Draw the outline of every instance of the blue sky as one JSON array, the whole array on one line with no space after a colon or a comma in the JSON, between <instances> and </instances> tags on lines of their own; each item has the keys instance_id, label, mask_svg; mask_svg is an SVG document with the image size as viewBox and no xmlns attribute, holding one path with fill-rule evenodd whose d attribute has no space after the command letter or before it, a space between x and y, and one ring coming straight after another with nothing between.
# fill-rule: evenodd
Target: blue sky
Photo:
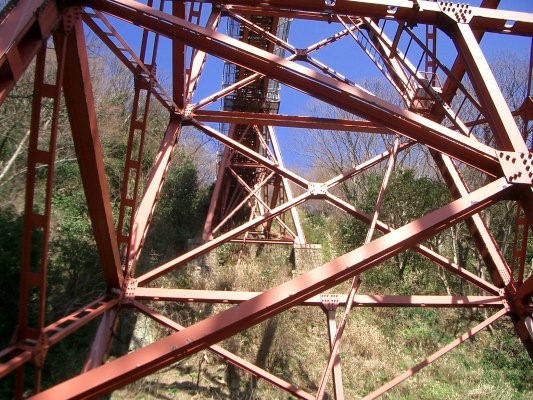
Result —
<instances>
[{"instance_id":1,"label":"blue sky","mask_svg":"<svg viewBox=\"0 0 533 400\"><path fill-rule=\"evenodd\" d=\"M381 77L381 73L363 53L352 38L347 37L342 40L312 55L316 58L358 83L372 77ZM317 24L310 21L296 20L292 22L288 41L296 47L306 47L342 29L340 24ZM523 54L529 54L531 39L509 35L493 34L486 34L481 44L486 55L489 59L500 51L515 52ZM198 100L216 91L221 87L223 62L213 57L209 57L195 97ZM308 105L311 99L292 89L282 86L280 113L302 115L308 115ZM158 73L161 78L162 82L170 82L170 40L161 38L158 59ZM127 40L133 49L138 49L140 40L140 30L127 24L113 20L120 32ZM451 43L447 37L439 31L437 42L438 46L437 53L444 60L451 60L455 58L455 52ZM533 0L502 0L500 8L517 11L533 12ZM281 142L282 148L293 147L298 143L299 134L292 130L278 128L277 132ZM293 166L297 166L300 161L297 157L288 157L287 162ZM225 32L226 23L224 19L218 31ZM219 109L220 102L212 104L211 109ZM478 5L481 1L468 1L469 4Z\"/></svg>"}]
</instances>

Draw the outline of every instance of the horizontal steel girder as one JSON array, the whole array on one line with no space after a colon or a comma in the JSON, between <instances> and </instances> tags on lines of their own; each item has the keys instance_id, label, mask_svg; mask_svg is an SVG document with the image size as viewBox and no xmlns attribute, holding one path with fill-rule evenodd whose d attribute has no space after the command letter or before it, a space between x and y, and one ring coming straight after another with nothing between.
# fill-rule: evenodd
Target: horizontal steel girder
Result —
<instances>
[{"instance_id":1,"label":"horizontal steel girder","mask_svg":"<svg viewBox=\"0 0 533 400\"><path fill-rule=\"evenodd\" d=\"M260 2L253 0L233 0L231 1L213 1L214 4L224 5L235 12L283 16L298 18L321 19L328 21L330 15L335 14L354 16L365 16L375 18L383 18L439 25L446 25L447 21L443 16L444 12L451 19L455 19L456 12L462 22L464 17L473 30L495 32L529 36L533 30L533 15L530 13L491 9L448 2L420 0L399 0L395 1L383 0L335 0L328 3L321 0L271 0Z\"/></svg>"},{"instance_id":2,"label":"horizontal steel girder","mask_svg":"<svg viewBox=\"0 0 533 400\"><path fill-rule=\"evenodd\" d=\"M237 123L252 125L258 125L279 126L306 129L317 129L353 132L378 133L389 133L393 134L395 133L386 127L367 121L360 121L344 119L336 119L274 114L258 113L231 111L198 110L194 112L194 118L199 121L204 122Z\"/></svg>"},{"instance_id":3,"label":"horizontal steel girder","mask_svg":"<svg viewBox=\"0 0 533 400\"><path fill-rule=\"evenodd\" d=\"M356 295L354 299L354 305L362 307L403 307L407 306L418 307L445 307L449 308L462 307L499 308L503 307L501 296L437 296L415 295L406 296L398 295ZM135 298L139 300L217 303L239 304L261 294L261 292L212 291L208 290L173 289L142 287L136 287L135 292ZM321 306L326 299L334 298L340 306L345 306L347 299L347 294L323 294L314 296L304 301L300 305L313 306Z\"/></svg>"}]
</instances>

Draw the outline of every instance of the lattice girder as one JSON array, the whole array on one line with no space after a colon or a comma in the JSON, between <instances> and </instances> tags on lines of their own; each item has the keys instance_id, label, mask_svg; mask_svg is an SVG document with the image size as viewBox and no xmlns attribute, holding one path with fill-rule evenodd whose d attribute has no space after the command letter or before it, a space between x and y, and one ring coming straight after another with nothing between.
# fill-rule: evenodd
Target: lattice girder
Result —
<instances>
[{"instance_id":1,"label":"lattice girder","mask_svg":"<svg viewBox=\"0 0 533 400\"><path fill-rule=\"evenodd\" d=\"M24 311L19 318L17 334L11 346L0 350L0 378L16 373L15 398L24 396L24 364L37 365L34 399L96 398L206 349L253 375L298 398L323 398L330 372L326 365L317 395L284 380L216 344L296 306L321 307L325 313L333 384L332 395L338 400L345 397L338 349L345 321L337 325L336 311L341 307L455 307L488 309L488 317L447 345L365 397L378 397L499 319L509 318L533 360L533 275L516 274L484 220L482 213L501 201L517 202L523 247L516 247L520 261L526 257L527 234L533 223L533 161L530 132L522 133L515 115L501 91L479 43L484 32L533 37L533 13L497 10L498 0L484 0L480 7L452 2L417 1L311 0L225 1L157 3L128 0L89 0L82 6L50 0L18 0L0 13L0 104L4 101L38 52L53 37L59 59L65 60L64 75L54 90L63 92L106 292L79 310L28 334ZM312 201L321 201L371 226L365 244L263 292L231 292L159 287L157 280L228 243L253 238L256 243L306 243L297 207ZM147 271L135 272L179 137L189 127L219 143L225 148L201 245ZM169 122L144 187L139 188L142 148L137 156L128 151L124 174L119 229L115 228L92 89L84 27L92 29L136 78L135 101L131 114L129 141L147 132L149 100L152 94L169 113ZM324 181L308 178L285 163L273 126L388 135L395 148L384 148ZM416 145L426 150L454 200L399 227L380 220L379 210L396 157ZM422 295L358 294L360 275L410 249L479 291L481 295ZM401 107L368 91L312 54L343 39L358 43L407 104ZM83 373L40 392L40 369L45 367L49 348L99 316L103 316ZM175 332L109 362L104 362L116 320L126 307ZM427 246L429 239L464 220L476 250L490 278L475 273ZM336 192L341 184L391 159L373 215L367 214ZM279 99L267 97L282 84L356 116L360 120L279 114ZM230 308L185 327L154 309L154 301L233 304ZM303 20L315 26L337 24L339 31L306 48L296 47L277 25L286 19ZM232 66L236 77L223 88L211 88L207 97L197 100L210 56ZM427 80L401 39L414 34L417 24L426 24L429 46L416 42L432 78ZM165 87L156 58L159 36L171 40L171 90ZM436 32L445 32L458 54L449 65L437 57ZM124 23L131 29L141 28L145 35L138 54L118 32ZM46 277L26 271L23 262L21 291L34 284L46 285ZM237 21L239 35L233 37L219 30L224 17ZM327 292L350 278L355 278L351 295ZM476 120L463 121L462 106L465 101L481 114ZM476 187L468 188L463 175L466 169L484 177ZM152 59L146 57L148 35L154 35ZM212 127L211 122L230 125L230 135ZM479 125L491 133L489 141L476 135ZM24 293L20 306L23 310L33 306ZM34 177L28 174L28 193L34 193ZM239 220L233 216L244 209L251 217ZM222 100L225 110L214 110L213 103ZM42 153L29 149L30 161ZM465 75L471 80L471 90L462 82ZM439 85L435 85L439 73L445 75ZM283 232L273 234L273 225ZM523 105L532 98L528 92Z\"/></svg>"}]
</instances>

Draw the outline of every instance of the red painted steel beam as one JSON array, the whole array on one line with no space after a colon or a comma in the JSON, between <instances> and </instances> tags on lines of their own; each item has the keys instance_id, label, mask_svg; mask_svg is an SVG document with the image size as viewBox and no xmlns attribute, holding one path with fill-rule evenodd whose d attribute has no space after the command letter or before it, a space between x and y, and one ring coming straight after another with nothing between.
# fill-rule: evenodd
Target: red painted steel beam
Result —
<instances>
[{"instance_id":1,"label":"red painted steel beam","mask_svg":"<svg viewBox=\"0 0 533 400\"><path fill-rule=\"evenodd\" d=\"M502 255L499 251L494 241L480 217L476 215L467 221L475 240L486 263L493 276L493 280L501 287L510 282L510 275L504 259ZM449 157L433 152L432 153L443 176L456 198L461 195L468 192L455 166ZM448 100L451 101L452 96L457 88L457 81L449 77L448 81L455 83L449 87ZM464 71L461 63L456 62L455 67L461 78ZM438 109L433 113L432 117L439 120L444 114L439 117L440 109ZM485 1L484 4L495 6L494 1ZM379 35L378 29L374 29L375 35ZM389 59L389 54L385 54L385 58ZM394 70L393 66L388 66ZM476 39L480 38L479 34Z\"/></svg>"},{"instance_id":2,"label":"red painted steel beam","mask_svg":"<svg viewBox=\"0 0 533 400\"><path fill-rule=\"evenodd\" d=\"M224 180L224 176L226 168L230 165L230 155L228 151L224 151L218 166L217 178L211 195L210 203L204 223L202 234L202 240L208 240L213 239L213 224L215 220L216 211L220 206L219 201L221 198L221 194L225 191L227 191L227 188L222 188L222 183Z\"/></svg>"},{"instance_id":3,"label":"red painted steel beam","mask_svg":"<svg viewBox=\"0 0 533 400\"><path fill-rule=\"evenodd\" d=\"M102 297L64 317L61 318L53 323L46 326L43 331L47 339L47 346L52 346L113 307L118 303L118 299ZM0 353L0 379L9 373L19 367L28 362L40 352L42 348L29 346L23 342L4 349Z\"/></svg>"},{"instance_id":4,"label":"red painted steel beam","mask_svg":"<svg viewBox=\"0 0 533 400\"><path fill-rule=\"evenodd\" d=\"M151 70L136 54L128 45L102 13L96 12L94 13L85 11L82 16L84 21L95 34L132 73L136 79L141 80L146 85L151 85L152 93L159 101L161 104L171 112L178 112L179 108L174 101L158 81L155 75L155 69ZM107 30L102 29L102 27L98 25L97 20L99 20L103 23ZM120 48L112 39L113 38L120 43Z\"/></svg>"},{"instance_id":5,"label":"red painted steel beam","mask_svg":"<svg viewBox=\"0 0 533 400\"><path fill-rule=\"evenodd\" d=\"M61 14L55 1L39 0L20 0L0 23L0 104L2 104L8 94L52 32L58 25L61 19Z\"/></svg>"},{"instance_id":6,"label":"red painted steel beam","mask_svg":"<svg viewBox=\"0 0 533 400\"><path fill-rule=\"evenodd\" d=\"M274 156L280 166L284 167L283 159L277 136L272 126L267 126ZM301 224L300 217L296 208L292 208L290 212L296 232L297 236L295 239L298 243L306 243L305 234ZM292 190L287 178L281 177L280 187L282 187L286 197L289 201L294 198ZM272 208L276 205L274 203L271 208Z\"/></svg>"},{"instance_id":7,"label":"red painted steel beam","mask_svg":"<svg viewBox=\"0 0 533 400\"><path fill-rule=\"evenodd\" d=\"M37 351L33 351L33 359L36 367L34 371L34 392L40 392L43 368L46 354L45 348L47 339L44 331L47 307L47 285L49 254L50 228L53 185L54 178L59 115L61 106L61 91L65 62L65 35L55 42L57 66L54 79L47 83L45 77L47 57L47 47L42 47L37 56L35 67L34 86L31 115L30 134L28 149L24 215L21 259L18 326L16 332L19 343L29 339L36 340ZM37 174L39 166L44 167L45 175L43 198L36 194ZM46 100L51 101L52 112L47 123L43 124L44 117L42 103ZM39 255L37 265L32 267L32 250L37 246ZM15 397L22 395L23 384L17 387ZM40 244L35 242L35 232L41 232ZM23 377L24 369L19 369L16 376Z\"/></svg>"},{"instance_id":8,"label":"red painted steel beam","mask_svg":"<svg viewBox=\"0 0 533 400\"><path fill-rule=\"evenodd\" d=\"M128 270L134 269L144 242L151 220L160 191L168 170L173 152L178 138L181 132L181 123L179 119L171 117L162 141L157 155L152 166L143 195L136 212L131 229L127 256Z\"/></svg>"},{"instance_id":9,"label":"red painted steel beam","mask_svg":"<svg viewBox=\"0 0 533 400\"><path fill-rule=\"evenodd\" d=\"M524 303L530 302L532 300L533 294L533 275L532 275L524 281L522 285L520 285L516 292L516 293L515 297L520 301Z\"/></svg>"},{"instance_id":10,"label":"red painted steel beam","mask_svg":"<svg viewBox=\"0 0 533 400\"><path fill-rule=\"evenodd\" d=\"M223 144L246 156L269 169L286 178L287 178L301 187L306 188L309 186L310 182L286 168L258 153L248 147L208 126L204 125L193 119L191 122L197 129L209 136L216 139Z\"/></svg>"},{"instance_id":11,"label":"red painted steel beam","mask_svg":"<svg viewBox=\"0 0 533 400\"><path fill-rule=\"evenodd\" d=\"M267 211L270 212L272 208L263 199L261 193L274 175L274 173L270 173L267 177L257 182L253 190L232 168L229 168L229 172L247 193L248 193L239 204L231 208L227 208L232 210L220 221L216 227L212 229L212 233L214 234L230 220L232 216L236 213L252 198L261 208L260 214L265 214ZM281 226L290 231L290 228L283 222L279 216L274 217ZM267 220L264 225L266 225L274 219ZM257 164L250 168L258 168ZM291 195L288 199L289 201L293 199ZM241 240L247 241L247 237ZM291 212L296 208L291 208Z\"/></svg>"},{"instance_id":12,"label":"red painted steel beam","mask_svg":"<svg viewBox=\"0 0 533 400\"><path fill-rule=\"evenodd\" d=\"M63 339L105 312L109 310L118 304L118 298L102 297L96 300L60 319L53 323L48 325L44 330L48 337L50 345L56 344Z\"/></svg>"},{"instance_id":13,"label":"red painted steel beam","mask_svg":"<svg viewBox=\"0 0 533 400\"><path fill-rule=\"evenodd\" d=\"M58 385L34 397L35 400L65 398L96 397L138 379L212 345L294 306L315 295L371 268L401 252L493 204L510 193L511 187L501 178L455 201L371 242L306 273L267 291L249 300L208 318L139 350L135 351Z\"/></svg>"},{"instance_id":14,"label":"red painted steel beam","mask_svg":"<svg viewBox=\"0 0 533 400\"><path fill-rule=\"evenodd\" d=\"M101 145L99 137L87 56L83 29L81 20L79 20L68 35L67 40L64 81L64 95L69 117L73 139L94 234L105 281L108 287L120 288L122 284L122 271L120 263L115 231L113 225L113 219Z\"/></svg>"},{"instance_id":15,"label":"red painted steel beam","mask_svg":"<svg viewBox=\"0 0 533 400\"><path fill-rule=\"evenodd\" d=\"M336 352L332 370L333 380L334 396L335 400L344 400L344 390L342 380L341 360L338 352ZM336 313L336 306L334 307L323 307L327 318L328 336L330 344L330 353L334 351L334 346L336 338L338 333L336 321L335 317Z\"/></svg>"},{"instance_id":16,"label":"red painted steel beam","mask_svg":"<svg viewBox=\"0 0 533 400\"><path fill-rule=\"evenodd\" d=\"M413 246L413 250L426 257L438 265L444 268L469 282L486 291L494 294L498 293L498 287L497 287L467 270L456 264L451 262L444 257L427 247L420 244ZM347 202L329 193L327 195L327 201L333 205L350 214L353 215L366 223L370 223L371 220L369 215L363 213ZM384 233L392 232L392 228L380 221L377 221L377 229ZM475 214L472 218L476 218Z\"/></svg>"},{"instance_id":17,"label":"red painted steel beam","mask_svg":"<svg viewBox=\"0 0 533 400\"><path fill-rule=\"evenodd\" d=\"M319 385L317 393L317 399L323 399L331 370L335 378L335 366L338 362L340 344L347 322L350 313L354 302L354 298L358 290L361 283L360 275L356 275L353 279L349 292L345 308L334 337L331 341L331 352ZM368 244L372 240L380 212L383 199L385 195L390 177L393 171L400 142L400 137L396 136L389 158L388 163L378 195L375 202L374 211L370 221L364 244ZM337 385L334 383L337 396Z\"/></svg>"},{"instance_id":18,"label":"red painted steel beam","mask_svg":"<svg viewBox=\"0 0 533 400\"><path fill-rule=\"evenodd\" d=\"M503 150L525 153L529 152L526 144L503 96L488 64L470 27L465 24L457 24L452 33L457 47L465 63L470 78L477 93L480 103L486 111L485 114L499 148ZM530 225L533 225L533 195L530 188L522 188L522 204Z\"/></svg>"},{"instance_id":19,"label":"red painted steel beam","mask_svg":"<svg viewBox=\"0 0 533 400\"><path fill-rule=\"evenodd\" d=\"M493 276L493 280L501 287L510 282L510 275L504 259L502 255L497 248L494 241L480 217L476 215L467 220L473 234L474 238L487 265ZM461 195L468 192L461 177L452 161L449 157L433 152L432 153L441 172L456 198ZM449 77L448 81L455 83L449 87L448 99L450 101L457 88L457 81ZM456 60L454 65L461 78L464 71L461 63ZM433 113L433 118L440 119L443 115L439 116L440 108ZM484 1L485 5L495 6L496 1ZM375 33L379 35L379 31L375 30ZM479 39L481 35L479 35L474 38ZM390 58L387 53L385 58Z\"/></svg>"},{"instance_id":20,"label":"red painted steel beam","mask_svg":"<svg viewBox=\"0 0 533 400\"><path fill-rule=\"evenodd\" d=\"M484 222L479 215L476 215L466 221L473 236L475 242L479 249L492 277L493 282L500 287L507 285L510 281L510 271L506 264L503 256L496 246L494 241ZM454 197L458 197L467 192L467 189L459 172L451 159L433 151L433 156L444 178L451 190ZM462 57L458 56L454 62L450 70L454 78L449 77L443 86L443 99L449 104L455 95L458 88L458 83L462 80L466 70ZM480 7L492 8L494 9L498 7L500 0L483 0ZM479 42L484 35L484 31L473 32L475 39ZM442 119L443 113L439 110L435 110L432 117L438 120Z\"/></svg>"},{"instance_id":21,"label":"red painted steel beam","mask_svg":"<svg viewBox=\"0 0 533 400\"><path fill-rule=\"evenodd\" d=\"M294 244L294 240L272 239L257 239L246 237L245 238L239 239L230 239L229 241L230 243L253 244L259 244L280 245L292 245Z\"/></svg>"},{"instance_id":22,"label":"red painted steel beam","mask_svg":"<svg viewBox=\"0 0 533 400\"><path fill-rule=\"evenodd\" d=\"M143 285L157 278L170 272L176 268L183 265L204 254L210 251L254 227L267 221L308 200L312 196L307 192L271 210L264 215L257 217L242 225L207 242L193 250L170 261L144 274L138 278L138 284Z\"/></svg>"},{"instance_id":23,"label":"red painted steel beam","mask_svg":"<svg viewBox=\"0 0 533 400\"><path fill-rule=\"evenodd\" d=\"M354 167L347 170L325 182L324 185L328 190L334 187L342 182L355 176L359 174L380 163L390 156L392 150L386 150L381 153L369 159ZM412 141L407 141L399 145L399 151L405 150L409 148L416 143Z\"/></svg>"},{"instance_id":24,"label":"red painted steel beam","mask_svg":"<svg viewBox=\"0 0 533 400\"><path fill-rule=\"evenodd\" d=\"M499 308L503 307L501 296L440 296L418 295L354 295L354 306L365 307L444 307L449 308L462 307ZM139 300L162 301L239 304L261 294L260 292L213 291L209 290L175 289L144 287L136 287L134 295L135 299ZM301 306L321 306L323 302L321 295L316 295L302 302ZM340 306L345 306L347 299L347 294L327 294L336 296Z\"/></svg>"},{"instance_id":25,"label":"red painted steel beam","mask_svg":"<svg viewBox=\"0 0 533 400\"><path fill-rule=\"evenodd\" d=\"M58 66L55 83L45 84L46 47L41 48L36 59L31 114L30 135L28 147L24 215L23 231L21 241L21 253L19 314L17 332L18 339L24 339L29 338L36 339L44 325L46 306L46 286L48 267L52 189L55 169L55 163L58 121L59 115L63 65L62 60L64 45L58 48ZM42 200L35 194L38 166L44 166L46 176ZM52 104L52 114L48 123L43 124L43 117L41 104L44 99L48 99ZM39 258L37 265L31 266L33 247L38 247ZM41 232L43 238L36 242L35 237L35 232ZM29 322L32 307L35 312L36 318ZM43 143L39 144L39 136L44 136ZM43 135L45 129L49 129L49 136ZM31 291L35 292L32 299Z\"/></svg>"},{"instance_id":26,"label":"red painted steel beam","mask_svg":"<svg viewBox=\"0 0 533 400\"><path fill-rule=\"evenodd\" d=\"M206 61L207 56L206 52L194 51L191 60L186 78L186 83L185 104L189 104L191 102ZM221 17L221 13L220 9L213 9L206 24L206 28L208 28L216 30L219 24Z\"/></svg>"},{"instance_id":27,"label":"red painted steel beam","mask_svg":"<svg viewBox=\"0 0 533 400\"><path fill-rule=\"evenodd\" d=\"M483 107L485 116L494 134L494 137L500 150L522 152L528 152L528 149L512 115L506 100L503 95L488 63L469 24L458 23L454 25L452 38L457 47L458 51L466 66L468 74L475 90L480 103Z\"/></svg>"},{"instance_id":28,"label":"red painted steel beam","mask_svg":"<svg viewBox=\"0 0 533 400\"><path fill-rule=\"evenodd\" d=\"M320 74L315 71L219 33L196 26L187 22L129 0L88 0L91 6L130 21L144 26L168 37L179 37L191 45L216 56L263 74L324 101L374 122L385 125L404 135L496 176L501 175L501 168L496 159L493 149L414 113L400 108L359 89Z\"/></svg>"},{"instance_id":29,"label":"red painted steel beam","mask_svg":"<svg viewBox=\"0 0 533 400\"><path fill-rule=\"evenodd\" d=\"M84 365L81 371L82 373L101 365L108 354L113 336L114 325L118 316L118 308L113 308L106 311L103 315L100 321L92 342Z\"/></svg>"},{"instance_id":30,"label":"red painted steel beam","mask_svg":"<svg viewBox=\"0 0 533 400\"><path fill-rule=\"evenodd\" d=\"M400 0L396 1L384 0L339 0L333 1L329 4L321 0L270 0L258 3L254 0L233 0L229 1L215 1L211 3L223 5L235 12L261 15L263 14L300 18L321 19L327 22L332 14L337 14L358 17L384 18L410 22L415 21L426 24L443 25L442 10L448 8L452 14L457 10L461 10L460 6L451 2L447 6L441 2L418 0ZM476 30L528 36L533 30L533 15L529 13L468 6L469 25ZM510 25L510 20L515 23Z\"/></svg>"},{"instance_id":31,"label":"red painted steel beam","mask_svg":"<svg viewBox=\"0 0 533 400\"><path fill-rule=\"evenodd\" d=\"M130 230L134 225L134 219L138 196L142 170L142 163L144 152L144 146L148 121L147 122L152 92L151 85L136 77L134 84L134 94L131 109L130 122L122 180L119 213L117 225L117 238L119 249L121 255L127 254L127 249L130 239Z\"/></svg>"},{"instance_id":32,"label":"red painted steel beam","mask_svg":"<svg viewBox=\"0 0 533 400\"><path fill-rule=\"evenodd\" d=\"M466 72L464 64L461 57L457 57L454 61L450 70L451 74L456 79L448 78L443 85L442 90L442 98L446 103L450 104L452 100L456 93L459 86L459 82L461 82L465 72ZM500 0L483 0L479 7L490 8L496 9L500 3ZM474 34L479 43L484 35L484 31L475 31ZM444 115L441 110L436 111L441 119Z\"/></svg>"},{"instance_id":33,"label":"red painted steel beam","mask_svg":"<svg viewBox=\"0 0 533 400\"><path fill-rule=\"evenodd\" d=\"M186 84L186 76L185 55L186 51L184 42L177 37L172 39L172 76L173 98L174 101L182 110L185 105L185 101L187 96L185 84ZM172 15L181 19L185 19L186 15L186 2L172 1ZM192 9L192 2L190 6Z\"/></svg>"},{"instance_id":34,"label":"red painted steel beam","mask_svg":"<svg viewBox=\"0 0 533 400\"><path fill-rule=\"evenodd\" d=\"M300 399L306 399L311 400L315 397L298 387L283 380L263 369L237 356L218 345L212 345L207 349L228 362L241 369L274 385L275 386ZM175 331L179 331L186 328L172 320L151 309L145 305L136 301L132 301L131 304L144 314L151 318L155 321Z\"/></svg>"},{"instance_id":35,"label":"red painted steel beam","mask_svg":"<svg viewBox=\"0 0 533 400\"><path fill-rule=\"evenodd\" d=\"M240 80L196 103L192 106L196 110L202 108L220 99L228 94L248 85L255 81L261 79L263 75L256 73ZM314 44L301 51L305 54L306 60L308 62L308 55L328 45L333 43L349 34L350 31L344 30ZM286 59L288 60L296 60L296 54L293 54Z\"/></svg>"},{"instance_id":36,"label":"red painted steel beam","mask_svg":"<svg viewBox=\"0 0 533 400\"><path fill-rule=\"evenodd\" d=\"M500 251L495 245L494 241L483 220L477 214L466 220L475 242L479 249L492 277L493 282L499 287L503 287L510 282L510 272ZM436 152L431 152L443 177L450 188L453 196L457 198L468 192L463 180L451 159ZM466 71L462 57L457 57L454 62L450 70L452 77L448 77L442 88L442 95L443 99L446 103L450 103L455 95L461 81ZM501 0L484 0L479 7L493 8L497 8ZM432 113L432 119L439 121L444 117L444 111L440 109L435 109ZM480 41L483 36L484 32L477 30L474 34L476 40Z\"/></svg>"},{"instance_id":37,"label":"red painted steel beam","mask_svg":"<svg viewBox=\"0 0 533 400\"><path fill-rule=\"evenodd\" d=\"M4 377L11 372L29 362L32 358L32 353L30 350L16 346L10 346L0 352L0 379Z\"/></svg>"},{"instance_id":38,"label":"red painted steel beam","mask_svg":"<svg viewBox=\"0 0 533 400\"><path fill-rule=\"evenodd\" d=\"M202 122L239 123L250 125L291 127L295 128L328 130L354 132L377 133L381 134L386 133L394 133L387 127L368 121L360 121L344 119L320 118L316 117L289 115L245 112L235 111L227 111L195 110L193 116L195 119Z\"/></svg>"},{"instance_id":39,"label":"red painted steel beam","mask_svg":"<svg viewBox=\"0 0 533 400\"><path fill-rule=\"evenodd\" d=\"M490 274L493 283L500 288L508 285L511 281L511 271L503 255L483 219L480 215L474 215L465 221L481 256ZM449 187L454 198L458 198L464 195L469 191L457 167L450 158L435 152L431 153L440 171L443 178Z\"/></svg>"}]
</instances>

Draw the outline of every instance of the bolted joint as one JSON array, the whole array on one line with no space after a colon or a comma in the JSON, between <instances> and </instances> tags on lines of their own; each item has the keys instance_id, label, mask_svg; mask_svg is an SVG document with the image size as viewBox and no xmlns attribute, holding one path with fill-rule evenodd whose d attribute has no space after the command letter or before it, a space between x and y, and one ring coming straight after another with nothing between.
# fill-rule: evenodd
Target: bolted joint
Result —
<instances>
[{"instance_id":1,"label":"bolted joint","mask_svg":"<svg viewBox=\"0 0 533 400\"><path fill-rule=\"evenodd\" d=\"M298 48L297 50L296 48L295 56L294 60L299 61L306 61L307 59L307 51L306 49Z\"/></svg>"},{"instance_id":2,"label":"bolted joint","mask_svg":"<svg viewBox=\"0 0 533 400\"><path fill-rule=\"evenodd\" d=\"M139 66L136 67L135 75L135 86L139 89L149 91L153 89L156 78L156 72L155 68L148 64L147 63L146 68Z\"/></svg>"},{"instance_id":3,"label":"bolted joint","mask_svg":"<svg viewBox=\"0 0 533 400\"><path fill-rule=\"evenodd\" d=\"M514 284L510 282L505 288L499 289L499 293L502 300L502 304L507 312L511 312L520 317L524 318L531 315L533 309L533 305L530 301L525 303L520 300L516 295L516 288Z\"/></svg>"},{"instance_id":4,"label":"bolted joint","mask_svg":"<svg viewBox=\"0 0 533 400\"><path fill-rule=\"evenodd\" d=\"M327 193L327 188L324 184L318 183L310 183L308 189L308 190L312 197L317 198L322 198L326 197Z\"/></svg>"},{"instance_id":5,"label":"bolted joint","mask_svg":"<svg viewBox=\"0 0 533 400\"><path fill-rule=\"evenodd\" d=\"M507 312L511 312L510 297L509 295L508 297L508 290L507 290L504 288L500 289L499 288L499 293L502 303L502 304Z\"/></svg>"},{"instance_id":6,"label":"bolted joint","mask_svg":"<svg viewBox=\"0 0 533 400\"><path fill-rule=\"evenodd\" d=\"M519 184L533 185L533 153L510 152L502 151L497 151L497 156L499 160L506 179L508 183Z\"/></svg>"},{"instance_id":7,"label":"bolted joint","mask_svg":"<svg viewBox=\"0 0 533 400\"><path fill-rule=\"evenodd\" d=\"M32 360L33 364L39 368L43 368L48 351L50 346L49 343L48 336L45 331L41 331L40 335L32 352Z\"/></svg>"},{"instance_id":8,"label":"bolted joint","mask_svg":"<svg viewBox=\"0 0 533 400\"><path fill-rule=\"evenodd\" d=\"M441 11L454 21L458 23L467 24L471 21L472 17L473 17L472 12L468 4L463 4L451 2L447 2L439 1L438 4Z\"/></svg>"},{"instance_id":9,"label":"bolted joint","mask_svg":"<svg viewBox=\"0 0 533 400\"><path fill-rule=\"evenodd\" d=\"M128 277L124 279L124 281L121 298L122 302L126 302L135 298L136 289L138 285L137 280L133 278L129 277Z\"/></svg>"},{"instance_id":10,"label":"bolted joint","mask_svg":"<svg viewBox=\"0 0 533 400\"><path fill-rule=\"evenodd\" d=\"M71 6L73 7L68 7L64 9L62 22L65 33L70 33L76 23L81 19L82 11L82 7L78 6Z\"/></svg>"},{"instance_id":11,"label":"bolted joint","mask_svg":"<svg viewBox=\"0 0 533 400\"><path fill-rule=\"evenodd\" d=\"M187 104L183 110L182 115L182 120L189 120L193 117L194 113L194 108L192 104Z\"/></svg>"},{"instance_id":12,"label":"bolted joint","mask_svg":"<svg viewBox=\"0 0 533 400\"><path fill-rule=\"evenodd\" d=\"M324 294L324 293L320 295L321 303L321 307L322 307L324 311L335 311L337 308L340 302L338 294Z\"/></svg>"}]
</instances>

